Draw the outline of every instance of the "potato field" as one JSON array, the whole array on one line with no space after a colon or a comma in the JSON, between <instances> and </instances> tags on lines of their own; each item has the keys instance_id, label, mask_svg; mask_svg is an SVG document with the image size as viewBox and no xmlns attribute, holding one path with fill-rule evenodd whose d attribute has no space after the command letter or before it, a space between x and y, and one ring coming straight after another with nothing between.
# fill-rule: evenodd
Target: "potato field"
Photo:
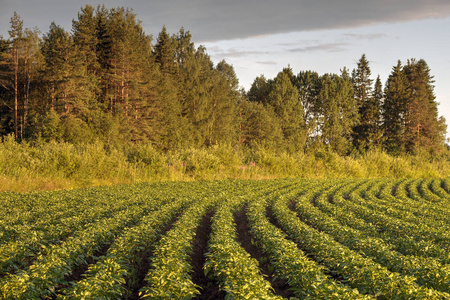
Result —
<instances>
[{"instance_id":1,"label":"potato field","mask_svg":"<svg viewBox=\"0 0 450 300\"><path fill-rule=\"evenodd\" d=\"M450 299L450 179L418 179L322 180L288 179L253 181L240 180L148 183L65 191L0 194L0 299L325 299Z\"/></svg>"}]
</instances>

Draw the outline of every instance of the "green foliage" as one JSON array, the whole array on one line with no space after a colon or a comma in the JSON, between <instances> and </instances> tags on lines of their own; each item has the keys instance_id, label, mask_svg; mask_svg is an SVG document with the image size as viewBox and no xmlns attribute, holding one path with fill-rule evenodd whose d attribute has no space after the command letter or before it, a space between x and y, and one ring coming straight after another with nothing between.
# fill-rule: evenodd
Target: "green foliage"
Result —
<instances>
[{"instance_id":1,"label":"green foliage","mask_svg":"<svg viewBox=\"0 0 450 300\"><path fill-rule=\"evenodd\" d=\"M290 177L313 178L383 178L446 177L450 170L450 164L446 158L428 160L422 157L408 156L396 157L379 150L370 151L362 155L356 153L351 156L343 157L324 147L318 147L313 151L292 153L278 148L270 144L254 144L250 147L238 147L227 144L214 146L209 148L194 148L166 153L161 152L150 144L138 143L131 147L121 148L96 140L86 144L85 136L79 137L78 143L74 144L63 142L39 140L33 143L22 142L18 143L9 135L0 144L0 172L1 190L28 191L26 190L93 186L103 184L127 183L147 181L166 180L219 179L232 178L277 178Z\"/></svg>"},{"instance_id":2,"label":"green foliage","mask_svg":"<svg viewBox=\"0 0 450 300\"><path fill-rule=\"evenodd\" d=\"M279 122L273 109L271 106L261 104L261 103L246 101L242 101L240 104L240 133L241 131L240 143L247 146L253 146L256 144L270 145L272 149L276 149L282 147L283 139L283 134Z\"/></svg>"},{"instance_id":3,"label":"green foliage","mask_svg":"<svg viewBox=\"0 0 450 300\"><path fill-rule=\"evenodd\" d=\"M440 156L444 153L445 120L438 116L431 73L425 61L412 59L403 67L399 61L388 80L384 92L379 76L375 82L372 78L368 59L362 55L351 75L345 66L340 75L303 71L295 75L291 67L284 68L272 79L258 76L247 93L241 90L233 66L224 61L214 64L203 46L195 47L190 32L183 28L171 35L164 26L154 42L144 31L132 10L124 7L110 8L86 5L82 7L69 32L53 22L40 40L38 31L23 28L23 21L16 12L11 19L10 39L0 41L0 136L14 134L16 140L30 142L51 140L80 144L100 141L109 147L126 151L137 143L149 143L152 147L165 154L172 152L228 144L234 147L265 147L292 155L305 151L312 153L317 149L327 148L343 156L357 152L362 153L383 149L395 155L413 154L428 158Z\"/></svg>"},{"instance_id":4,"label":"green foliage","mask_svg":"<svg viewBox=\"0 0 450 300\"><path fill-rule=\"evenodd\" d=\"M271 87L271 90L268 96L268 102L273 108L279 120L284 139L285 148L291 151L296 151L303 150L305 144L306 136L304 117L304 111L301 103L299 100L298 90L294 87L292 81L289 71L292 72L292 70L288 69L279 73L275 79Z\"/></svg>"},{"instance_id":5,"label":"green foliage","mask_svg":"<svg viewBox=\"0 0 450 300\"><path fill-rule=\"evenodd\" d=\"M211 225L212 231L208 246L209 250L206 254L207 258L206 262L204 266L206 274L212 273L219 281L220 288L227 292L227 299L249 299L253 298L262 299L281 299L281 296L274 296L269 282L264 279L259 270L257 261L253 258L240 246L235 237L236 235L233 222L233 211L237 209L242 202L241 198L236 198L232 200L225 201L218 205Z\"/></svg>"},{"instance_id":6,"label":"green foliage","mask_svg":"<svg viewBox=\"0 0 450 300\"><path fill-rule=\"evenodd\" d=\"M61 121L59 116L54 110L50 110L45 116L42 121L42 124L40 130L38 129L39 130L38 135L46 141L57 141L61 140L63 134L63 130L61 127Z\"/></svg>"},{"instance_id":7,"label":"green foliage","mask_svg":"<svg viewBox=\"0 0 450 300\"><path fill-rule=\"evenodd\" d=\"M282 299L270 284L280 278L286 283L281 289L289 289L296 299L450 299L448 280L450 276L448 249L450 242L449 179L423 179L395 180L371 179L307 180L303 179L202 181L145 183L107 187L46 192L0 193L0 239L1 243L0 270L0 298L5 299L151 299L190 299L207 296L212 287L225 294L225 299ZM193 253L197 238L207 243L201 270L193 270ZM254 248L260 250L260 261L256 260L246 246L237 241L243 227L249 231ZM193 282L200 271L207 277L208 283ZM10 148L18 147L12 136L4 142ZM246 221L235 217L234 212L245 211Z\"/></svg>"},{"instance_id":8,"label":"green foliage","mask_svg":"<svg viewBox=\"0 0 450 300\"><path fill-rule=\"evenodd\" d=\"M94 135L88 124L82 120L77 118L73 118L69 117L70 118L64 119L62 127L64 131L62 136L63 140L69 143L74 144L85 144L90 143L94 141Z\"/></svg>"},{"instance_id":9,"label":"green foliage","mask_svg":"<svg viewBox=\"0 0 450 300\"><path fill-rule=\"evenodd\" d=\"M295 295L301 299L371 299L371 297L361 295L356 291L348 288L328 278L324 273L324 269L306 256L297 246L294 242L288 240L282 230L269 222L264 212L269 205L265 199L257 200L256 199L249 204L248 215L250 223L250 230L256 237L258 246L268 255L271 264L276 271L275 276L286 280L291 287Z\"/></svg>"}]
</instances>

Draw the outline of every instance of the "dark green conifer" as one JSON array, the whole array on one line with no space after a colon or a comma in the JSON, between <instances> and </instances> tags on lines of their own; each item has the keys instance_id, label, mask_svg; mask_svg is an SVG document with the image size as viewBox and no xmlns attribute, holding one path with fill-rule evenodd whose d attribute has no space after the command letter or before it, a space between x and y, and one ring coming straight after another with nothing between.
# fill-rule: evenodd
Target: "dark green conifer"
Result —
<instances>
[{"instance_id":1,"label":"dark green conifer","mask_svg":"<svg viewBox=\"0 0 450 300\"><path fill-rule=\"evenodd\" d=\"M384 92L385 97L382 107L382 127L384 134L384 141L385 147L390 153L399 154L403 153L405 150L405 143L404 136L406 121L407 105L409 97L409 82L403 70L402 62L399 60L396 66L394 66L386 84Z\"/></svg>"},{"instance_id":2,"label":"dark green conifer","mask_svg":"<svg viewBox=\"0 0 450 300\"><path fill-rule=\"evenodd\" d=\"M437 102L435 100L433 81L433 77L427 64L423 59L418 60L412 59L407 62L404 68L405 74L409 82L407 109L405 119L405 132L404 134L406 151L418 154L427 153L436 153L442 150L444 143L444 138L446 131L445 119L438 116Z\"/></svg>"}]
</instances>

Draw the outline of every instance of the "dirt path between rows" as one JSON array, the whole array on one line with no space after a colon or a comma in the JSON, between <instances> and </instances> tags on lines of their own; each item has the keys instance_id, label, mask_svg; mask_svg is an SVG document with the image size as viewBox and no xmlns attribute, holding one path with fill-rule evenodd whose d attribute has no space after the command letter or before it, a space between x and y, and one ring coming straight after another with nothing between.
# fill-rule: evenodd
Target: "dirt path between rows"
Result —
<instances>
[{"instance_id":1,"label":"dirt path between rows","mask_svg":"<svg viewBox=\"0 0 450 300\"><path fill-rule=\"evenodd\" d=\"M125 288L127 292L124 298L130 300L136 300L140 299L140 289L145 286L145 278L150 269L151 263L151 259L153 256L153 245L156 244L160 239L163 236L172 229L174 224L181 214L177 214L165 227L160 230L158 240L152 245L149 245L139 253L136 253L135 259L131 262L132 266L133 272L130 276L126 278Z\"/></svg>"},{"instance_id":2,"label":"dirt path between rows","mask_svg":"<svg viewBox=\"0 0 450 300\"><path fill-rule=\"evenodd\" d=\"M226 292L220 290L217 281L205 275L203 267L206 261L205 253L208 251L208 242L211 231L211 219L214 214L214 210L210 210L203 218L199 227L197 228L196 235L193 242L193 252L191 256L191 262L193 269L191 276L193 283L199 286L201 294L193 299L206 300L211 300L216 299L220 300L225 299Z\"/></svg>"},{"instance_id":3,"label":"dirt path between rows","mask_svg":"<svg viewBox=\"0 0 450 300\"><path fill-rule=\"evenodd\" d=\"M251 256L253 258L257 259L260 263L259 265L262 273L267 276L266 278L274 289L274 294L281 296L285 298L294 297L294 294L288 290L289 286L286 280L278 279L274 279L274 272L269 271L269 267L270 263L264 254L260 250L252 241L255 237L251 234L250 229L247 218L245 214L245 207L234 214L237 232L237 240L242 246Z\"/></svg>"}]
</instances>

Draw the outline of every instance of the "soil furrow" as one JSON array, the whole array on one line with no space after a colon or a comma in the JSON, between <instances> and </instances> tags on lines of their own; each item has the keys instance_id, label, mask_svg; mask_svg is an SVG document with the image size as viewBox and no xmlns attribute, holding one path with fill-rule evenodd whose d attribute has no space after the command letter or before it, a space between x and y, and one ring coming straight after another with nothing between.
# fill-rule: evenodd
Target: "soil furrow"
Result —
<instances>
[{"instance_id":1,"label":"soil furrow","mask_svg":"<svg viewBox=\"0 0 450 300\"><path fill-rule=\"evenodd\" d=\"M193 269L191 276L193 283L199 286L200 294L193 299L206 300L211 300L216 299L220 300L225 299L226 293L220 290L218 282L212 278L206 275L203 268L206 262L206 258L205 254L208 250L208 242L211 231L211 219L214 214L214 210L210 210L207 214L204 215L200 225L196 231L196 235L193 241L193 251L191 257L191 262Z\"/></svg>"},{"instance_id":2,"label":"soil furrow","mask_svg":"<svg viewBox=\"0 0 450 300\"><path fill-rule=\"evenodd\" d=\"M270 283L274 290L274 295L279 295L285 298L294 297L294 294L289 290L289 286L286 280L278 279L274 279L274 272L269 270L270 263L268 259L252 241L256 238L250 233L250 228L248 222L248 220L245 214L245 207L235 213L234 216L237 232L237 240L248 253L260 263L259 265L262 273L267 276L266 278Z\"/></svg>"}]
</instances>

